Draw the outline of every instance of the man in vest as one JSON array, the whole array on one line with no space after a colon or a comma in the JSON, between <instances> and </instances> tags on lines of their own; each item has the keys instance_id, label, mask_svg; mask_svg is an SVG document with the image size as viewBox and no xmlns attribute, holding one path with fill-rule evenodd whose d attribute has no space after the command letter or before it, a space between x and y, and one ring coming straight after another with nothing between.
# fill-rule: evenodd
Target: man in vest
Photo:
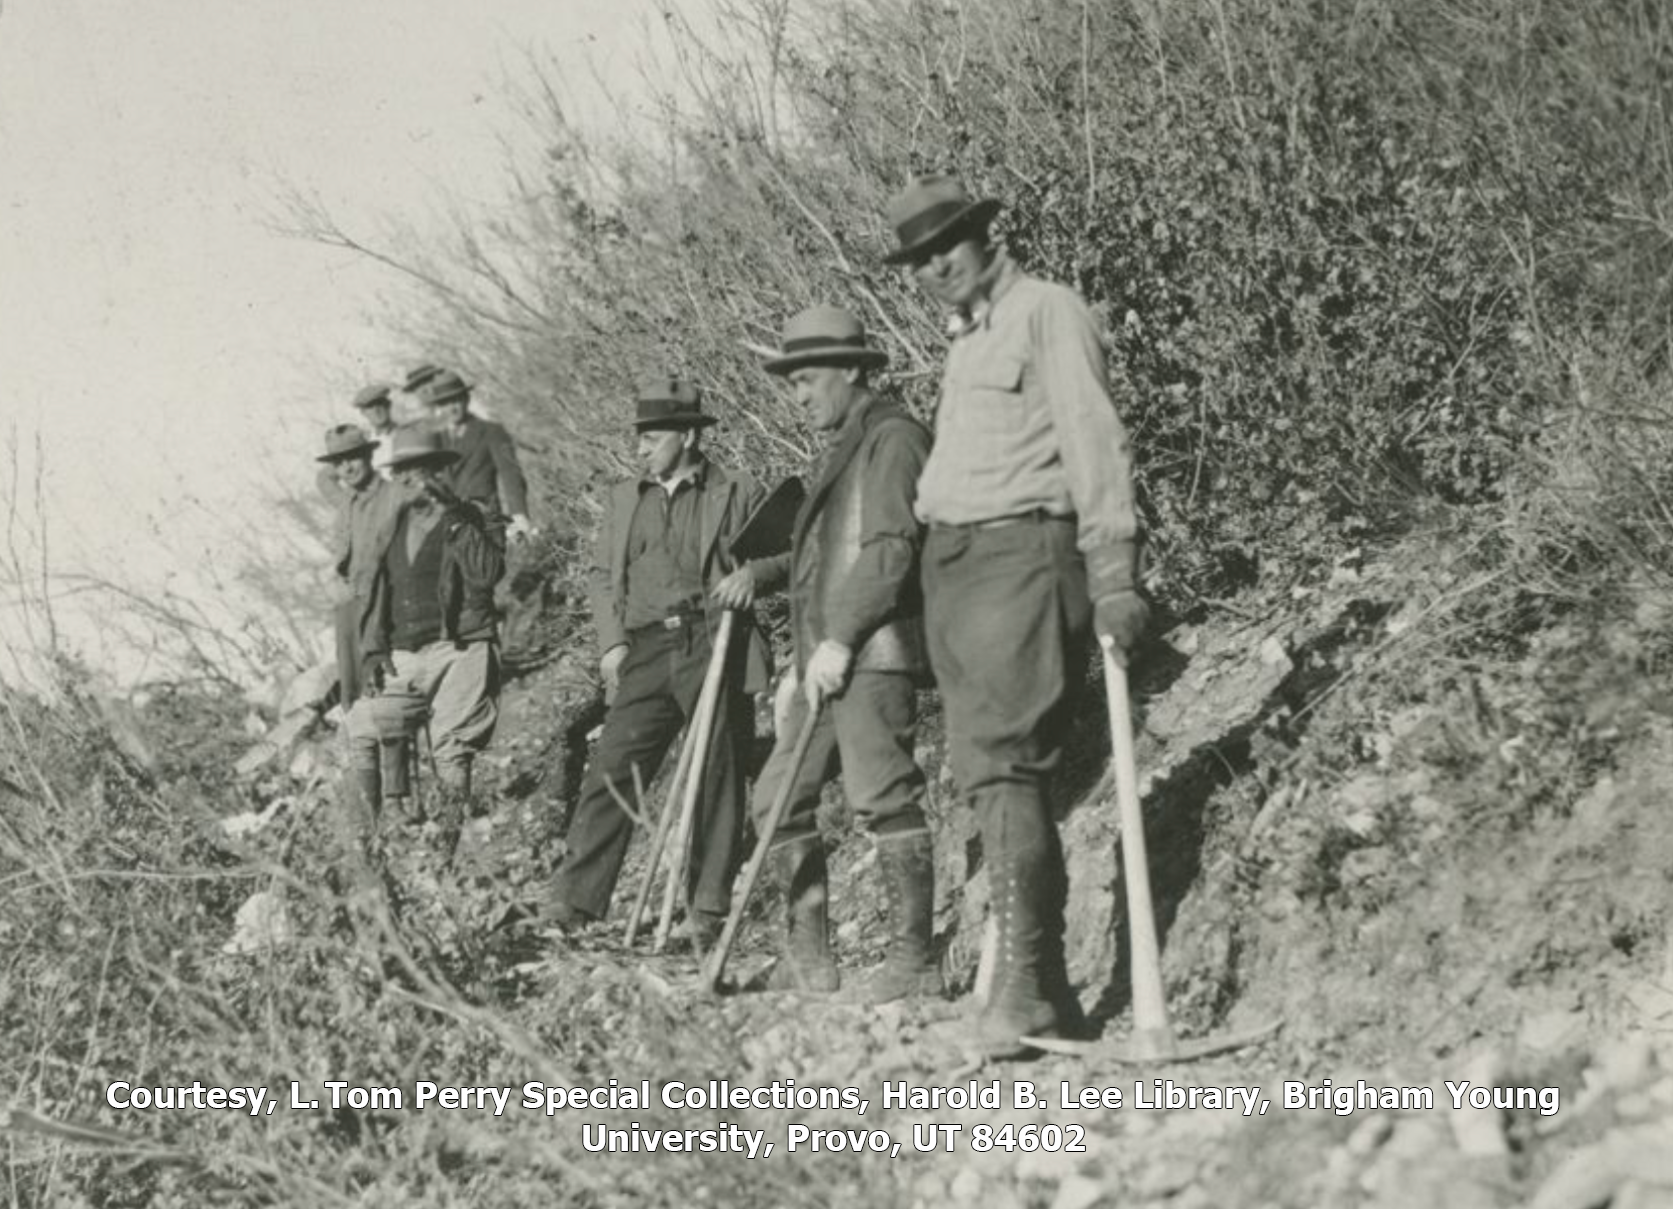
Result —
<instances>
[{"instance_id":1,"label":"man in vest","mask_svg":"<svg viewBox=\"0 0 1673 1209\"><path fill-rule=\"evenodd\" d=\"M700 389L679 379L662 378L639 388L635 424L642 475L611 487L590 568L590 594L609 711L568 832L568 852L541 915L562 930L604 918L634 824L616 799L638 806L634 780L649 786L671 744L691 718L711 656L718 606L743 610L751 605L750 572L738 567L729 546L765 495L751 477L727 469L703 453L700 434L716 420L702 411ZM746 614L735 627L708 750L692 845L687 929L699 949L713 943L728 913L742 834L746 745L754 735L750 694L764 689L770 664L765 644Z\"/></svg>"},{"instance_id":2,"label":"man in vest","mask_svg":"<svg viewBox=\"0 0 1673 1209\"><path fill-rule=\"evenodd\" d=\"M504 570L504 520L476 503L458 498L441 477L458 456L444 447L438 434L402 425L391 441L389 494L396 506L368 509L352 537L351 586L361 612L359 633L365 694L346 718L352 762L364 796L374 803L381 798L377 754L379 735L374 697L398 681L428 701L430 741L437 774L445 788L442 823L457 827L470 793L474 758L490 743L496 726L499 671L493 589Z\"/></svg>"},{"instance_id":3,"label":"man in vest","mask_svg":"<svg viewBox=\"0 0 1673 1209\"><path fill-rule=\"evenodd\" d=\"M869 345L860 319L838 307L815 306L792 317L784 328L780 355L765 362L766 371L787 378L810 426L825 440L824 454L811 471L812 486L794 522L791 553L756 564L755 589L763 592L788 582L795 662L780 690L779 728L774 748L756 784L753 808L758 829L788 775L795 780L773 848L787 904L787 938L773 981L786 988L822 993L838 989L839 976L828 941L826 860L816 818L821 787L841 771L845 794L856 819L874 842L889 909L891 933L884 961L847 994L854 1001L876 1003L945 990L931 947L934 899L934 855L924 810L925 776L915 760L916 681L926 669L917 563L923 528L912 513L915 488L930 447L930 434L899 405L873 394L868 377L887 363L887 355ZM789 768L797 737L816 708L815 732L799 770Z\"/></svg>"},{"instance_id":4,"label":"man in vest","mask_svg":"<svg viewBox=\"0 0 1673 1209\"><path fill-rule=\"evenodd\" d=\"M1070 1026L1078 1013L1063 966L1066 872L1046 785L1061 760L1066 707L1083 663L1089 627L1120 656L1137 640L1146 617L1136 588L1136 522L1129 441L1113 402L1096 324L1079 294L1024 273L988 236L998 202L972 199L956 179L933 176L917 179L888 203L899 245L885 259L909 265L922 288L948 311L954 326L935 421L935 441L918 486L916 512L928 525L921 565L930 660L943 697L952 770L978 814L999 942L989 996L975 1022L976 1044L994 1058L1027 1052L1020 1038Z\"/></svg>"}]
</instances>

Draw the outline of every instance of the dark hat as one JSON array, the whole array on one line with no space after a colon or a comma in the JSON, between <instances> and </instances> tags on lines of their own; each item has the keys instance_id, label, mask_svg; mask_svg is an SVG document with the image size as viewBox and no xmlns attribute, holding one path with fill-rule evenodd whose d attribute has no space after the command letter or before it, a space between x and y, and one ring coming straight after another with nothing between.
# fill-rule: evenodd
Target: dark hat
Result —
<instances>
[{"instance_id":1,"label":"dark hat","mask_svg":"<svg viewBox=\"0 0 1673 1209\"><path fill-rule=\"evenodd\" d=\"M899 246L884 257L885 263L915 262L924 258L939 245L945 244L949 237L985 227L1002 207L995 199L972 200L961 183L949 175L928 175L917 178L888 202L887 217L896 230Z\"/></svg>"},{"instance_id":2,"label":"dark hat","mask_svg":"<svg viewBox=\"0 0 1673 1209\"><path fill-rule=\"evenodd\" d=\"M702 393L700 387L676 378L666 377L652 380L641 385L636 396L637 407L635 425L638 431L669 429L702 428L717 422L715 417L701 413Z\"/></svg>"},{"instance_id":3,"label":"dark hat","mask_svg":"<svg viewBox=\"0 0 1673 1209\"><path fill-rule=\"evenodd\" d=\"M444 372L443 368L433 364L426 363L409 370L402 384L402 390L410 394L415 392Z\"/></svg>"},{"instance_id":4,"label":"dark hat","mask_svg":"<svg viewBox=\"0 0 1673 1209\"><path fill-rule=\"evenodd\" d=\"M317 457L316 461L324 463L334 463L364 454L368 454L376 448L376 443L357 425L345 423L336 425L326 430L324 438L325 453Z\"/></svg>"},{"instance_id":5,"label":"dark hat","mask_svg":"<svg viewBox=\"0 0 1673 1209\"><path fill-rule=\"evenodd\" d=\"M807 365L839 366L859 366L869 369L880 368L888 362L888 354L869 345L865 329L860 319L843 308L827 305L816 305L800 312L786 321L781 342L781 354L766 361L763 367L770 373L782 375Z\"/></svg>"},{"instance_id":6,"label":"dark hat","mask_svg":"<svg viewBox=\"0 0 1673 1209\"><path fill-rule=\"evenodd\" d=\"M419 424L409 424L398 427L391 436L387 467L392 470L410 466L424 466L439 467L456 461L459 455L445 445L442 434Z\"/></svg>"},{"instance_id":7,"label":"dark hat","mask_svg":"<svg viewBox=\"0 0 1673 1209\"><path fill-rule=\"evenodd\" d=\"M377 383L362 388L353 398L352 405L355 409L360 410L370 406L381 404L387 406L391 405L390 393L393 388L389 384Z\"/></svg>"},{"instance_id":8,"label":"dark hat","mask_svg":"<svg viewBox=\"0 0 1673 1209\"><path fill-rule=\"evenodd\" d=\"M468 400L473 387L459 375L451 371L442 370L435 374L422 389L422 396L425 402L433 406L464 399Z\"/></svg>"}]
</instances>

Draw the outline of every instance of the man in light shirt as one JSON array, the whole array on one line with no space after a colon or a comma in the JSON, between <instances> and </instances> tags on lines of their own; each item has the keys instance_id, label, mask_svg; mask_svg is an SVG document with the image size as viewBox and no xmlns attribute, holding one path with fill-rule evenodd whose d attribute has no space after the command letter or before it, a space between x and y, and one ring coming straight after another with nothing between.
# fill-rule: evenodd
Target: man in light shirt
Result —
<instances>
[{"instance_id":1,"label":"man in light shirt","mask_svg":"<svg viewBox=\"0 0 1673 1209\"><path fill-rule=\"evenodd\" d=\"M1136 523L1129 442L1111 397L1105 357L1091 313L1075 291L1026 274L988 235L998 202L973 199L953 177L919 177L891 200L887 212L898 242L886 260L910 266L920 286L949 313L953 330L935 422L934 444L917 488L916 512L928 527L921 563L930 659L944 701L951 768L978 814L998 942L989 996L975 1022L976 1043L992 1058L1025 1054L1021 1036L1047 1034L1073 1024L1078 1012L1064 970L1063 933L1067 875L1046 784L1059 765L1070 690L1080 675L1089 625L1122 657L1142 631L1147 610L1136 590Z\"/></svg>"}]
</instances>

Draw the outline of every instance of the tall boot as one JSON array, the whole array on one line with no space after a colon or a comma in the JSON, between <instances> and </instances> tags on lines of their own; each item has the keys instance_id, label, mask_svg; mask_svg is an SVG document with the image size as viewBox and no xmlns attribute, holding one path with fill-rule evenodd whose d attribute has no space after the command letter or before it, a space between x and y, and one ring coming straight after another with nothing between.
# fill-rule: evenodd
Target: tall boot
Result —
<instances>
[{"instance_id":1,"label":"tall boot","mask_svg":"<svg viewBox=\"0 0 1673 1209\"><path fill-rule=\"evenodd\" d=\"M1045 980L1063 965L1052 949L1062 947L1062 921L1052 921L1052 903L1062 901L1056 890L1063 877L1060 851L1046 831L1055 826L1031 793L1000 793L984 805L983 844L989 871L990 903L998 938L990 994L975 1023L975 1041L988 1058L1018 1057L1033 1051L1019 1039L1025 1035L1057 1033L1062 1022Z\"/></svg>"},{"instance_id":2,"label":"tall boot","mask_svg":"<svg viewBox=\"0 0 1673 1209\"><path fill-rule=\"evenodd\" d=\"M816 835L790 840L776 847L776 859L787 908L787 932L783 953L771 981L775 989L789 989L812 993L828 993L837 990L841 980L829 945L827 910L828 896L826 861L821 839Z\"/></svg>"},{"instance_id":3,"label":"tall boot","mask_svg":"<svg viewBox=\"0 0 1673 1209\"><path fill-rule=\"evenodd\" d=\"M879 866L889 906L891 934L883 962L864 977L845 998L851 1002L881 1004L912 996L944 996L945 985L932 951L934 892L934 862L932 841L927 829L876 837L875 842Z\"/></svg>"}]
</instances>

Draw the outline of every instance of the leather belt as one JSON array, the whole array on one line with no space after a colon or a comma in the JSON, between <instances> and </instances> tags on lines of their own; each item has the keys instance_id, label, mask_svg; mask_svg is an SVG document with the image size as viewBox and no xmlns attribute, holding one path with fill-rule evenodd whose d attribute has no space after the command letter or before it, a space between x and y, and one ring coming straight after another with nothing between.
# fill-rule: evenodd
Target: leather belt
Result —
<instances>
[{"instance_id":1,"label":"leather belt","mask_svg":"<svg viewBox=\"0 0 1673 1209\"><path fill-rule=\"evenodd\" d=\"M1051 513L1040 507L1025 512L979 521L960 523L948 523L932 522L932 527L945 529L966 531L995 529L1019 524L1057 522L1075 524L1079 518L1074 514L1063 515Z\"/></svg>"}]
</instances>

